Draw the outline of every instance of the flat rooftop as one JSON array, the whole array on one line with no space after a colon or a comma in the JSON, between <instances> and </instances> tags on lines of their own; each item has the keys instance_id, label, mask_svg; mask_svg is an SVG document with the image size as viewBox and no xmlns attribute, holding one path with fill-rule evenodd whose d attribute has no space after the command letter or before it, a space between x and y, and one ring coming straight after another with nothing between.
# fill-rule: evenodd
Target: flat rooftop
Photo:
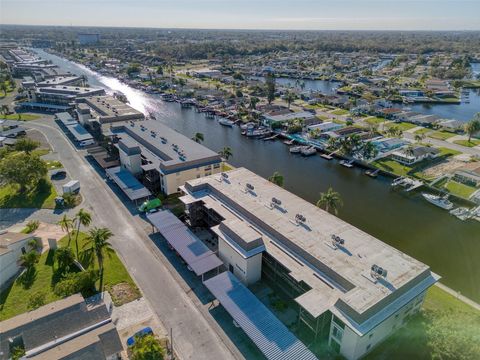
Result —
<instances>
[{"instance_id":1,"label":"flat rooftop","mask_svg":"<svg viewBox=\"0 0 480 360\"><path fill-rule=\"evenodd\" d=\"M128 139L129 144L136 144L141 148L143 156L156 168L167 174L187 169L221 162L221 158L219 154L196 142L156 120L146 120L137 122L119 122L113 123L109 129L115 135L121 139Z\"/></svg>"},{"instance_id":2,"label":"flat rooftop","mask_svg":"<svg viewBox=\"0 0 480 360\"><path fill-rule=\"evenodd\" d=\"M61 85L53 85L41 87L36 89L37 92L42 93L50 93L61 94L81 96L91 96L97 94L104 93L104 90L100 88L88 87L73 86Z\"/></svg>"},{"instance_id":3,"label":"flat rooftop","mask_svg":"<svg viewBox=\"0 0 480 360\"><path fill-rule=\"evenodd\" d=\"M361 333L363 329L359 325L397 300L409 290L420 284L428 287L436 281L428 266L403 253L368 234L244 168L228 171L228 179L221 180L220 174L188 181L184 187L186 194L182 199L185 204L202 201L206 207L214 210L230 223L234 220L243 221L261 234L267 252L288 269L295 280L304 282L312 289L295 300L313 316L317 317L328 309L344 318L349 317ZM371 268L374 264L386 269L388 273L386 279L376 280L371 275ZM344 245L338 248L332 244L332 234L344 240ZM282 204L272 206L272 198L280 200ZM305 217L304 221L296 221L297 213ZM248 183L251 189L245 188Z\"/></svg>"},{"instance_id":4,"label":"flat rooftop","mask_svg":"<svg viewBox=\"0 0 480 360\"><path fill-rule=\"evenodd\" d=\"M94 112L92 116L98 117L101 123L115 121L135 119L139 120L144 118L144 114L112 96L106 95L104 96L97 96L82 98L80 105L85 104Z\"/></svg>"},{"instance_id":5,"label":"flat rooftop","mask_svg":"<svg viewBox=\"0 0 480 360\"><path fill-rule=\"evenodd\" d=\"M37 83L37 86L42 87L46 87L54 85L67 85L73 82L75 82L81 80L81 77L72 75L70 76L56 76L52 78Z\"/></svg>"}]
</instances>

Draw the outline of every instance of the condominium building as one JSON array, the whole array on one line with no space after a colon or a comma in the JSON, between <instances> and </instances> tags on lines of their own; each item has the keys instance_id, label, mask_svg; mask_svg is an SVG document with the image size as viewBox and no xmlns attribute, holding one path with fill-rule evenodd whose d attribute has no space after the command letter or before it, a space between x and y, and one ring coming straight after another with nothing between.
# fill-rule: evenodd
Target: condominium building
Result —
<instances>
[{"instance_id":1,"label":"condominium building","mask_svg":"<svg viewBox=\"0 0 480 360\"><path fill-rule=\"evenodd\" d=\"M85 125L94 122L98 123L100 125L113 122L135 120L142 120L145 118L144 114L112 96L108 95L102 96L83 97L76 100L76 112L79 122Z\"/></svg>"},{"instance_id":2,"label":"condominium building","mask_svg":"<svg viewBox=\"0 0 480 360\"><path fill-rule=\"evenodd\" d=\"M119 152L121 166L142 181L152 192L160 191L168 195L178 192L180 187L188 180L206 176L220 172L222 160L219 154L190 139L156 120L135 121L110 123L106 128L109 135L113 137Z\"/></svg>"},{"instance_id":3,"label":"condominium building","mask_svg":"<svg viewBox=\"0 0 480 360\"><path fill-rule=\"evenodd\" d=\"M290 296L298 305L298 322L312 332L317 340L327 341L333 349L348 359L356 359L364 355L406 323L411 316L421 308L426 292L439 278L424 264L244 168L188 181L182 188L184 195L180 198L185 205L187 221L191 226L209 227L216 236L218 255L230 272L246 285L251 285L261 279L269 282Z\"/></svg>"}]
</instances>

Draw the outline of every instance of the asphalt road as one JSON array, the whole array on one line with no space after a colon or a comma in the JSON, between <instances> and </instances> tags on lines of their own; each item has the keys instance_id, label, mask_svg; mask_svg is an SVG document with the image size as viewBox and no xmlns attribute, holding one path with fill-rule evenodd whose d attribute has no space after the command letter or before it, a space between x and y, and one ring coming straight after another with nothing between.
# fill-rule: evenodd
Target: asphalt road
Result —
<instances>
[{"instance_id":1,"label":"asphalt road","mask_svg":"<svg viewBox=\"0 0 480 360\"><path fill-rule=\"evenodd\" d=\"M174 349L182 359L208 360L217 359L226 360L244 358L207 312L187 294L188 287L179 276L169 271L167 261L146 233L152 228L138 216L134 216L116 195L112 191L106 182L84 158L84 151L77 151L50 117L25 123L24 126L39 130L45 135L60 159L71 178L80 180L82 194L84 198L83 207L92 213L95 226L104 226L110 228L115 235L111 240L112 244L166 329L173 328Z\"/></svg>"}]
</instances>

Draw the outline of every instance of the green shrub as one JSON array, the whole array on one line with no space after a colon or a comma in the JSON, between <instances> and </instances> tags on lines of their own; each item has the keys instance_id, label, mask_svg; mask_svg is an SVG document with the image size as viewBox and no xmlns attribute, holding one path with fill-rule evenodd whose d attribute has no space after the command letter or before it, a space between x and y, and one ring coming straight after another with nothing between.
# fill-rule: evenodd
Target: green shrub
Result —
<instances>
[{"instance_id":1,"label":"green shrub","mask_svg":"<svg viewBox=\"0 0 480 360\"><path fill-rule=\"evenodd\" d=\"M96 281L98 277L98 272L94 270L90 270L88 271L68 274L63 280L56 284L54 289L54 293L58 296L62 297L66 297L74 294L79 292L83 294L89 294L94 287Z\"/></svg>"},{"instance_id":2,"label":"green shrub","mask_svg":"<svg viewBox=\"0 0 480 360\"><path fill-rule=\"evenodd\" d=\"M40 222L37 220L31 220L26 224L25 231L28 235L29 234L33 232L38 229Z\"/></svg>"},{"instance_id":3,"label":"green shrub","mask_svg":"<svg viewBox=\"0 0 480 360\"><path fill-rule=\"evenodd\" d=\"M28 302L28 309L33 310L45 305L46 301L46 293L43 291L38 291L30 295Z\"/></svg>"}]
</instances>

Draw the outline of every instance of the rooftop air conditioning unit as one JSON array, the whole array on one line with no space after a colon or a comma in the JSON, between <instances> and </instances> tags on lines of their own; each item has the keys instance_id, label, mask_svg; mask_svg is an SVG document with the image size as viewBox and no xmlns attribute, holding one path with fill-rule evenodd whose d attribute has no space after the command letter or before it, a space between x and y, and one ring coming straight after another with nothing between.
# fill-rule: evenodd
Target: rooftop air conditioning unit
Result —
<instances>
[{"instance_id":1,"label":"rooftop air conditioning unit","mask_svg":"<svg viewBox=\"0 0 480 360\"><path fill-rule=\"evenodd\" d=\"M272 207L279 206L282 204L281 200L278 199L274 197L272 197L271 201L271 205Z\"/></svg>"},{"instance_id":2,"label":"rooftop air conditioning unit","mask_svg":"<svg viewBox=\"0 0 480 360\"><path fill-rule=\"evenodd\" d=\"M375 264L371 266L371 276L378 279L379 278L386 278L387 276L387 270Z\"/></svg>"},{"instance_id":3,"label":"rooftop air conditioning unit","mask_svg":"<svg viewBox=\"0 0 480 360\"><path fill-rule=\"evenodd\" d=\"M248 183L245 186L245 193L249 192L253 192L255 188L254 187L252 184Z\"/></svg>"},{"instance_id":4,"label":"rooftop air conditioning unit","mask_svg":"<svg viewBox=\"0 0 480 360\"><path fill-rule=\"evenodd\" d=\"M301 214L296 214L295 218L295 222L298 224L302 224L306 222L306 218Z\"/></svg>"},{"instance_id":5,"label":"rooftop air conditioning unit","mask_svg":"<svg viewBox=\"0 0 480 360\"><path fill-rule=\"evenodd\" d=\"M331 237L332 241L332 245L336 248L345 244L345 240L334 234L332 234Z\"/></svg>"}]
</instances>

